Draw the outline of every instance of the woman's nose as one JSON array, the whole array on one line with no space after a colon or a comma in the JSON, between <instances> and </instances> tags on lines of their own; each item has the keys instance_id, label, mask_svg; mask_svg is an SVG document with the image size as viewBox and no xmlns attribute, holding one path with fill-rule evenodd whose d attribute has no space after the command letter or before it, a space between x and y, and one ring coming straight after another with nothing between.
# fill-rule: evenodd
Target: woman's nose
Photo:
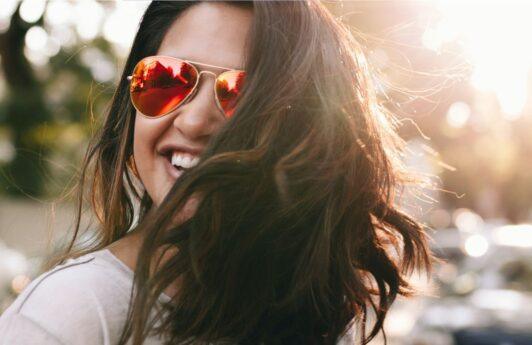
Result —
<instances>
[{"instance_id":1,"label":"woman's nose","mask_svg":"<svg viewBox=\"0 0 532 345\"><path fill-rule=\"evenodd\" d=\"M215 129L223 119L217 106L214 91L215 74L209 71L202 71L199 75L198 85L186 102L177 109L177 114L173 122L174 127L190 140L196 140L212 135Z\"/></svg>"}]
</instances>

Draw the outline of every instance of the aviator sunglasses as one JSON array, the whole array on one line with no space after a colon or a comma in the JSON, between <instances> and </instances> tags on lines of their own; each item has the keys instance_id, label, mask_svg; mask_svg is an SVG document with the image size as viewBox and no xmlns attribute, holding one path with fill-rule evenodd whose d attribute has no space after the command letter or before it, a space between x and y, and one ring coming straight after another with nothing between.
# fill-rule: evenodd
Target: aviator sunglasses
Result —
<instances>
[{"instance_id":1,"label":"aviator sunglasses","mask_svg":"<svg viewBox=\"0 0 532 345\"><path fill-rule=\"evenodd\" d=\"M215 78L214 87L214 93L217 106L227 119L232 116L243 87L245 76L245 71L216 66L168 56L148 56L138 62L131 75L126 78L130 81L130 94L132 103L137 110L143 115L151 118L160 117L170 113L188 100L196 91L202 73L212 74ZM225 70L218 75L210 71L199 71L195 65L212 67Z\"/></svg>"}]
</instances>

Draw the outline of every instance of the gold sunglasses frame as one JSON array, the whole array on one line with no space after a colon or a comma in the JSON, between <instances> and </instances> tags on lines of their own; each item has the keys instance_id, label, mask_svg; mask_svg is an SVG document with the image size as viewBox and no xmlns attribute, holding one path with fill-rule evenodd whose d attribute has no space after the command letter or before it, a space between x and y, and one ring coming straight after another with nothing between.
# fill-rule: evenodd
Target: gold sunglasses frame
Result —
<instances>
[{"instance_id":1,"label":"gold sunglasses frame","mask_svg":"<svg viewBox=\"0 0 532 345\"><path fill-rule=\"evenodd\" d=\"M171 56L161 55L154 55L145 57L138 61L133 70L133 71L137 68L138 64L144 60L150 58L158 58L156 57L168 58L174 60L183 61L189 63L195 70L197 75L197 79L191 91L178 105L167 112L156 116L149 116L144 114L137 108L132 100L130 101L134 107L142 116L150 119L163 117L169 114L187 102L192 95L195 95L202 73L210 74L214 76L215 80L213 84L214 97L218 108L221 112L225 119L227 116L220 103L217 95L216 88L216 82L221 75L228 72L241 72L245 73L245 70L236 69L208 64L184 59L179 58ZM218 74L211 71L199 71L196 65L217 68L225 71ZM127 79L130 83L130 88L134 75L128 75ZM130 100L131 98L131 88L130 89Z\"/></svg>"}]
</instances>

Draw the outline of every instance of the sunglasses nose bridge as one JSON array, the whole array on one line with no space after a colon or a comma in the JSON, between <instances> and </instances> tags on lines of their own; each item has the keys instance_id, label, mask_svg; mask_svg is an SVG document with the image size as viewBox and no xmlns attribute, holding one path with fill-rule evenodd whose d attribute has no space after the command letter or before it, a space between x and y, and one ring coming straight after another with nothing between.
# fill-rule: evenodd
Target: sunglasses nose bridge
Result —
<instances>
[{"instance_id":1,"label":"sunglasses nose bridge","mask_svg":"<svg viewBox=\"0 0 532 345\"><path fill-rule=\"evenodd\" d=\"M213 76L215 80L213 86L216 87L216 79L218 78L218 74L215 73L211 71L207 71L203 70L205 71L199 71L197 75L197 80L195 85L193 89L185 101L187 103L191 101L195 96L199 88L200 81L201 79L201 75L204 73L209 74ZM216 98L216 105L222 112L223 114L223 110L220 105L218 100Z\"/></svg>"},{"instance_id":2,"label":"sunglasses nose bridge","mask_svg":"<svg viewBox=\"0 0 532 345\"><path fill-rule=\"evenodd\" d=\"M201 76L203 73L210 74L215 78L217 77L216 73L215 73L211 71L200 71L198 74L198 79L202 77Z\"/></svg>"},{"instance_id":3,"label":"sunglasses nose bridge","mask_svg":"<svg viewBox=\"0 0 532 345\"><path fill-rule=\"evenodd\" d=\"M194 95L195 94L199 86L200 81L201 79L201 75L204 73L212 75L216 81L217 76L214 72L210 71L200 71L197 75L197 81L193 91Z\"/></svg>"}]
</instances>

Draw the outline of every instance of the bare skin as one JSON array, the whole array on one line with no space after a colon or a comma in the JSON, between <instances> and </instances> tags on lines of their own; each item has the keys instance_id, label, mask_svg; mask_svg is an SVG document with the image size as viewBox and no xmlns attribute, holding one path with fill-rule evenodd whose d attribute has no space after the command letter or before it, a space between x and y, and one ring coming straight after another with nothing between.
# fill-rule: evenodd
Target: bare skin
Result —
<instances>
[{"instance_id":1,"label":"bare skin","mask_svg":"<svg viewBox=\"0 0 532 345\"><path fill-rule=\"evenodd\" d=\"M134 157L140 179L153 201L155 206L159 205L177 178L167 167L167 158L160 154L160 149L166 145L179 145L201 152L215 133L219 130L226 120L216 105L213 90L214 76L203 73L197 91L191 99L166 116L154 119L144 117L137 112L135 122L134 143L133 147ZM165 36L157 54L177 57L206 64L236 69L244 69L245 40L250 29L253 15L252 11L222 3L210 2L202 2L188 9L171 26ZM145 234L138 231L133 231L107 247L116 257L133 270L136 266L136 259ZM168 296L172 296L179 290L176 282L164 291ZM197 66L199 70L209 70L217 74L221 73L219 69L201 66ZM186 208L185 213L194 212L194 201ZM168 251L165 257L172 255L172 251Z\"/></svg>"}]
</instances>

